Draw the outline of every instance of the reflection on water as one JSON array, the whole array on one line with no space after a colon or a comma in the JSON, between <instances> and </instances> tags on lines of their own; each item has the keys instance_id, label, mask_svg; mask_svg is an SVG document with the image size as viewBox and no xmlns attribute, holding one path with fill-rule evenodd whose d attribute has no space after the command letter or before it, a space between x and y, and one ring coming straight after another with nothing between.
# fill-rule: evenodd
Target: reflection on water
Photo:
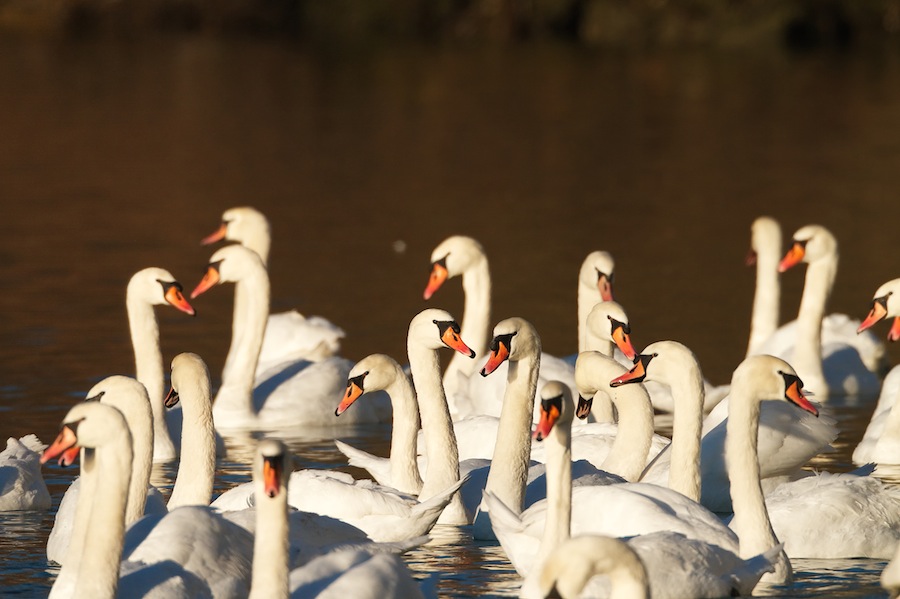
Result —
<instances>
[{"instance_id":1,"label":"reflection on water","mask_svg":"<svg viewBox=\"0 0 900 599\"><path fill-rule=\"evenodd\" d=\"M421 301L431 249L449 234L468 234L482 241L492 264L494 321L516 314L535 324L546 352L567 356L576 347L575 284L579 263L590 250L606 249L616 257L617 297L627 309L638 348L658 339L678 339L696 352L708 380L726 383L745 349L754 279L744 265L751 221L764 212L781 219L785 235L813 221L829 226L841 245L841 265L829 309L860 318L879 284L898 275L896 176L900 145L900 62L896 53L833 56L736 53L626 54L540 44L513 49L389 48L353 56L312 56L288 44L257 41L157 40L63 44L0 39L0 80L16 84L0 87L0 196L5 201L0 236L4 289L0 298L0 408L6 436L36 433L47 443L68 408L104 375L134 372L123 302L126 282L139 268L162 265L191 288L213 250L199 245L228 206L254 204L273 222L272 307L323 315L347 330L342 353L353 360L381 351L403 361L407 323L426 304L462 315L461 287L453 280L429 304ZM469 543L466 530L440 530L436 542L406 556L417 573L441 572L440 589L444 596L514 595L517 579L497 546ZM53 514L0 514L0 587L5 595L44 596L56 573L43 556ZM197 318L158 308L165 360L184 350L202 355L217 379L230 338L232 296L224 292L197 298ZM872 596L881 562L797 564L799 585L784 596ZM298 467L335 467L347 463L329 440L337 436L367 450L385 453L387 428L319 431L291 441ZM832 451L816 458L815 467L843 471L872 411L870 406L835 406L842 429ZM231 439L216 480L216 493L247 479L253 439ZM782 321L795 318L803 276L793 271L783 276ZM77 471L45 468L55 507ZM154 480L167 492L175 469L169 464L154 471Z\"/></svg>"}]
</instances>

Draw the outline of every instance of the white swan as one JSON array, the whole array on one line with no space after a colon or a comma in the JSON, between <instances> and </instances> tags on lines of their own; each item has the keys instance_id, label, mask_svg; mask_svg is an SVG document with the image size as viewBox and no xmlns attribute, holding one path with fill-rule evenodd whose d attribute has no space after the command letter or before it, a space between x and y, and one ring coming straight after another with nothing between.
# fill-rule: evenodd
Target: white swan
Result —
<instances>
[{"instance_id":1,"label":"white swan","mask_svg":"<svg viewBox=\"0 0 900 599\"><path fill-rule=\"evenodd\" d=\"M170 426L175 434L180 433L179 414L167 414L163 405L165 390L163 359L160 347L158 322L153 307L157 305L170 305L192 316L196 313L183 294L181 285L167 270L151 267L139 271L132 276L127 286L126 303L130 332L135 358L136 378L146 387L153 415L153 461L166 461L177 457L178 449L170 434Z\"/></svg>"},{"instance_id":2,"label":"white swan","mask_svg":"<svg viewBox=\"0 0 900 599\"><path fill-rule=\"evenodd\" d=\"M886 318L895 318L888 333L888 338L891 342L900 340L900 278L885 283L876 290L872 302L872 307L866 318L858 327L858 332L862 333L876 323Z\"/></svg>"},{"instance_id":3,"label":"white swan","mask_svg":"<svg viewBox=\"0 0 900 599\"><path fill-rule=\"evenodd\" d=\"M438 351L446 347L474 356L459 336L459 326L446 311L428 308L411 319L408 337L409 360L418 396L423 398L420 407L426 434L425 441L438 458L431 460L419 495L419 501L394 489L379 486L369 481L357 481L345 473L304 470L291 475L289 490L289 503L300 510L338 518L362 529L375 541L398 541L426 534L443 513L451 524L467 524L469 519L457 492L461 484L456 448L440 379ZM233 506L253 488L243 485L222 495L213 505L219 508Z\"/></svg>"},{"instance_id":4,"label":"white swan","mask_svg":"<svg viewBox=\"0 0 900 599\"><path fill-rule=\"evenodd\" d=\"M305 317L295 310L269 315L267 322L256 373L260 375L273 366L285 361L298 359L319 360L339 353L341 340L345 335L344 331L324 318L317 316ZM219 228L200 242L206 245L223 240L234 241L256 252L267 267L271 241L271 229L268 219L259 211L251 207L244 206L227 209L223 214ZM222 378L230 365L226 362Z\"/></svg>"},{"instance_id":5,"label":"white swan","mask_svg":"<svg viewBox=\"0 0 900 599\"><path fill-rule=\"evenodd\" d=\"M227 361L230 366L215 398L213 412L217 430L280 429L302 426L335 426L377 422L385 417L375 405L364 406L339 421L334 414L334 407L340 399L352 363L335 355L316 362L302 360L292 361L273 367L264 375L267 379L255 385L255 373L269 309L269 279L265 267L257 254L239 244L219 248L212 256L205 276L190 296L196 297L215 285L227 282L235 282L235 299L232 340Z\"/></svg>"},{"instance_id":6,"label":"white swan","mask_svg":"<svg viewBox=\"0 0 900 599\"><path fill-rule=\"evenodd\" d=\"M124 416L112 406L97 402L84 402L73 407L64 418L61 433L41 458L45 462L78 447L83 447L89 458L82 461L82 477L86 479L103 479L86 482L85 489L94 489L93 498L83 494L79 501L77 516L86 531L79 543L70 545L68 555L51 591L51 597L66 597L100 599L122 596L173 597L210 597L210 587L195 574L175 563L170 562L148 565L135 562L120 564L123 549L127 498L132 466L131 436ZM228 578L226 567L232 565L223 559L219 564L223 569L219 573L220 579ZM197 556L206 553L205 547L194 547ZM249 563L245 573L249 577Z\"/></svg>"},{"instance_id":7,"label":"white swan","mask_svg":"<svg viewBox=\"0 0 900 599\"><path fill-rule=\"evenodd\" d=\"M254 541L252 584L249 599L285 599L290 595L300 597L422 597L418 586L401 560L395 555L383 552L373 553L358 549L347 549L325 553L291 572L289 553L290 539L288 513L287 475L290 469L290 455L282 442L266 438L258 445L253 471L253 483L255 490L256 521Z\"/></svg>"},{"instance_id":8,"label":"white swan","mask_svg":"<svg viewBox=\"0 0 900 599\"><path fill-rule=\"evenodd\" d=\"M539 596L535 592L541 585L542 567L568 537L573 507L572 498L577 489L571 489L570 450L571 401L564 386L551 383L542 388L542 407L549 421L548 451L553 457L548 462L548 496L545 506L536 504L518 518L491 494L486 493L486 501L498 510L494 525L502 546L519 573L525 577L521 593L524 597ZM736 574L746 568L744 561L736 556L735 552L664 530L635 537L628 542L639 551L650 566L651 582L654 597L718 597L730 594L735 588L749 592L761 574L761 570L746 578L735 578ZM609 502L595 501L589 506L599 515L613 507ZM600 490L632 486L627 484L596 488Z\"/></svg>"},{"instance_id":9,"label":"white swan","mask_svg":"<svg viewBox=\"0 0 900 599\"><path fill-rule=\"evenodd\" d=\"M877 398L881 384L880 373L885 361L885 348L872 336L856 336L859 323L844 315L833 314L826 318L826 306L833 287L837 271L838 253L837 241L827 229L818 225L808 225L795 232L792 245L778 266L781 273L802 262L808 263L803 293L796 323L781 328L759 348L759 352L778 356L790 361L801 374L809 387L824 401L830 396L854 395L864 400Z\"/></svg>"},{"instance_id":10,"label":"white swan","mask_svg":"<svg viewBox=\"0 0 900 599\"><path fill-rule=\"evenodd\" d=\"M8 438L6 449L0 452L0 512L24 510L48 510L51 506L51 499L40 469L40 453L47 447L35 435L31 434L17 439L13 437Z\"/></svg>"},{"instance_id":11,"label":"white swan","mask_svg":"<svg viewBox=\"0 0 900 599\"><path fill-rule=\"evenodd\" d=\"M463 338L467 339L478 356L484 356L490 338L491 292L491 277L487 257L481 244L469 237L457 235L446 239L433 250L431 257L432 269L424 295L425 299L429 299L447 279L461 275L465 296L465 305L461 322ZM502 406L499 400L503 393L503 376L484 379L474 374L484 362L466 363L457 357L450 364L444 376L444 384L451 416L455 420L480 415L499 417ZM561 380L569 383L574 391L574 366L560 358L542 353L540 367L540 380ZM594 301L590 301L585 312L601 299L597 270L593 270ZM609 261L602 261L603 268L611 270ZM603 279L607 284L611 279L612 273Z\"/></svg>"},{"instance_id":12,"label":"white swan","mask_svg":"<svg viewBox=\"0 0 900 599\"><path fill-rule=\"evenodd\" d=\"M732 511L728 472L724 457L729 399L725 398L701 424L704 387L699 365L690 349L675 341L663 341L650 344L643 350L631 373L617 379L616 384L652 379L671 388L676 405L672 444L661 452L642 474L641 481L670 486L673 480L679 480L677 488L692 497L697 497L704 506L718 513L728 513ZM798 414L787 403L775 401L763 403L759 436L759 455L762 477L767 490L784 481L784 477L804 476L803 466L837 437L834 419L803 413Z\"/></svg>"}]
</instances>

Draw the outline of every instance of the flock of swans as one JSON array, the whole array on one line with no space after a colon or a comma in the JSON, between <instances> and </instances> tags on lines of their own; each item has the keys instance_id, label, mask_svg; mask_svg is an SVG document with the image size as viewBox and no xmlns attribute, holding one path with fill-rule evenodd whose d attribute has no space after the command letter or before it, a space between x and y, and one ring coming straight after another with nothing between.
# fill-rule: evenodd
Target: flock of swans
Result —
<instances>
[{"instance_id":1,"label":"flock of swans","mask_svg":"<svg viewBox=\"0 0 900 599\"><path fill-rule=\"evenodd\" d=\"M291 312L270 315L269 222L254 208L227 209L220 228L202 243L233 242L215 251L190 300L226 282L234 285L233 337L216 393L203 358L188 352L174 356L167 386L154 306L168 305L191 316L195 313L180 283L164 268L137 271L127 286L126 300L136 377L112 376L101 381L66 414L49 448L32 435L10 440L0 456L0 510L47 510L51 504L40 466L51 460L80 464L80 474L62 499L47 546L47 558L61 566L50 597L104 598L119 597L421 597L434 595L434 578L415 580L399 556L427 542L435 524L471 527L473 538L498 543L522 579L521 597L719 597L757 594L792 581L791 558L892 558L900 545L900 489L877 478L877 464L896 464L900 455L900 366L888 372L884 345L868 330L880 321L893 319L887 339L900 340L900 278L876 290L870 312L862 322L826 310L838 263L837 241L827 229L815 225L799 228L783 256L779 223L763 216L752 224L751 242L757 282L747 355L725 387L708 383L692 350L673 340L655 342L636 352L626 310L613 299L615 261L606 251L588 254L578 274L578 352L570 357L545 354L536 327L520 317L491 322L491 275L484 249L475 239L454 235L436 246L424 297L430 300L450 278L461 277L466 297L462 321L441 309L427 308L410 319L405 363L376 353L354 363L338 355L344 331L326 320ZM368 471L371 480L323 469L296 470L278 432L305 425L338 426L391 421L390 457L376 456L336 440L349 464ZM836 420L827 415L828 399L848 395L877 402L870 424L852 457L859 469L843 474L813 473L807 464L837 437ZM212 497L217 457L225 451L221 436L246 430L267 432L256 451L251 481ZM779 324L779 272L807 263L802 301L795 322ZM178 459L177 477L168 499L149 483L153 463ZM893 593L900 592L900 556L885 568L881 583ZM654 433L654 412L674 412L671 439Z\"/></svg>"}]
</instances>

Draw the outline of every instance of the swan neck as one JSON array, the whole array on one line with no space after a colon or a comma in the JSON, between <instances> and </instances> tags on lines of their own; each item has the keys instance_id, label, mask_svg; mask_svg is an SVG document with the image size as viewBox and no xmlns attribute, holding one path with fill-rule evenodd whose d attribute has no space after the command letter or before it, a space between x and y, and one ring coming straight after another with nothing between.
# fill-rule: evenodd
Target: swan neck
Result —
<instances>
[{"instance_id":1,"label":"swan neck","mask_svg":"<svg viewBox=\"0 0 900 599\"><path fill-rule=\"evenodd\" d=\"M675 409L671 448L671 463L669 475L669 487L698 502L700 501L701 486L700 469L700 452L703 410L705 392L701 373L695 365L687 370L685 377L675 381L671 387Z\"/></svg>"},{"instance_id":2,"label":"swan neck","mask_svg":"<svg viewBox=\"0 0 900 599\"><path fill-rule=\"evenodd\" d=\"M174 450L164 416L164 376L163 361L160 345L158 323L153 306L148 302L135 298L128 292L126 299L126 304L131 338L135 359L135 378L144 385L148 394L153 417L154 443L158 445L163 444L168 456L174 456Z\"/></svg>"},{"instance_id":3,"label":"swan neck","mask_svg":"<svg viewBox=\"0 0 900 599\"><path fill-rule=\"evenodd\" d=\"M553 551L569 538L570 534L572 506L571 441L571 423L556 427L545 441L548 445L546 451L547 514L539 551L535 564L542 565Z\"/></svg>"},{"instance_id":4,"label":"swan neck","mask_svg":"<svg viewBox=\"0 0 900 599\"><path fill-rule=\"evenodd\" d=\"M407 376L398 368L394 382L386 390L391 399L393 416L390 455L391 480L393 487L403 492L418 495L422 488L423 483L419 472L417 460L417 439L420 422L418 406L412 384Z\"/></svg>"},{"instance_id":5,"label":"swan neck","mask_svg":"<svg viewBox=\"0 0 900 599\"><path fill-rule=\"evenodd\" d=\"M215 431L207 381L198 381L195 389L190 387L180 394L183 414L181 449L181 457L172 493L167 504L169 510L186 505L209 505L212 498L216 461L215 453L216 449Z\"/></svg>"},{"instance_id":6,"label":"swan neck","mask_svg":"<svg viewBox=\"0 0 900 599\"><path fill-rule=\"evenodd\" d=\"M507 384L504 394L496 441L485 489L492 492L516 513L520 513L524 507L525 490L531 453L531 441L530 437L538 379L539 365L539 356L533 354L518 360L510 361L507 377Z\"/></svg>"},{"instance_id":7,"label":"swan neck","mask_svg":"<svg viewBox=\"0 0 900 599\"><path fill-rule=\"evenodd\" d=\"M808 265L800 307L797 320L797 338L791 363L805 382L820 395L827 394L828 389L824 384L821 353L821 328L828 300L832 289L837 267L837 256L831 255L822 258Z\"/></svg>"},{"instance_id":8,"label":"swan neck","mask_svg":"<svg viewBox=\"0 0 900 599\"><path fill-rule=\"evenodd\" d=\"M603 470L620 476L629 482L636 482L643 472L652 441L653 431L653 407L648 393L643 384L631 384L616 388L613 394L613 401L619 414L618 429L611 450L602 465Z\"/></svg>"},{"instance_id":9,"label":"swan neck","mask_svg":"<svg viewBox=\"0 0 900 599\"><path fill-rule=\"evenodd\" d=\"M460 336L479 358L487 353L490 329L491 295L491 280L487 260L483 259L462 274L462 284L464 292L464 310L460 328ZM456 393L459 375L470 376L477 370L478 362L455 351L448 364L444 378L449 393Z\"/></svg>"},{"instance_id":10,"label":"swan neck","mask_svg":"<svg viewBox=\"0 0 900 599\"><path fill-rule=\"evenodd\" d=\"M289 533L287 489L282 486L276 496L272 498L266 496L261 483L255 483L256 509L256 528L254 538L254 550L252 566L252 582L249 599L287 599L289 595Z\"/></svg>"},{"instance_id":11,"label":"swan neck","mask_svg":"<svg viewBox=\"0 0 900 599\"><path fill-rule=\"evenodd\" d=\"M760 247L757 253L756 276L756 284L752 309L750 338L748 343L747 356L753 355L758 352L760 346L775 333L778 327L780 304L780 280L778 270L780 244L775 247Z\"/></svg>"},{"instance_id":12,"label":"swan neck","mask_svg":"<svg viewBox=\"0 0 900 599\"><path fill-rule=\"evenodd\" d=\"M152 425L152 414L150 406L141 403L128 407L135 412L126 417L130 428L132 440L132 467L128 492L125 525L128 526L144 516L145 507L152 468L154 445L154 431Z\"/></svg>"}]
</instances>

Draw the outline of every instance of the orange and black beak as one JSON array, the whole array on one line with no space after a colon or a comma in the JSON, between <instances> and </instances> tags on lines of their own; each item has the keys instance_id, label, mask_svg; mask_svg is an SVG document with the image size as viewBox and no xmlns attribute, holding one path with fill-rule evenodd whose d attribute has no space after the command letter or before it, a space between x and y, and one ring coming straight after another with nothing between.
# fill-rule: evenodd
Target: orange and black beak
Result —
<instances>
[{"instance_id":1,"label":"orange and black beak","mask_svg":"<svg viewBox=\"0 0 900 599\"><path fill-rule=\"evenodd\" d=\"M610 383L610 387L616 387L629 383L642 382L646 377L647 368L650 361L658 354L641 354L638 355L633 368L628 372L613 379Z\"/></svg>"},{"instance_id":2,"label":"orange and black beak","mask_svg":"<svg viewBox=\"0 0 900 599\"><path fill-rule=\"evenodd\" d=\"M283 454L274 456L263 456L263 476L264 492L268 497L273 498L279 493L282 484L283 474L283 468L282 463L284 458Z\"/></svg>"},{"instance_id":3,"label":"orange and black beak","mask_svg":"<svg viewBox=\"0 0 900 599\"><path fill-rule=\"evenodd\" d=\"M227 232L227 224L229 223L223 221L220 226L216 231L202 239L201 242L202 245L208 245L219 241L225 239Z\"/></svg>"},{"instance_id":4,"label":"orange and black beak","mask_svg":"<svg viewBox=\"0 0 900 599\"><path fill-rule=\"evenodd\" d=\"M547 399L541 399L540 414L540 419L533 433L533 438L540 441L548 437L553 427L561 415L563 396L561 395Z\"/></svg>"},{"instance_id":5,"label":"orange and black beak","mask_svg":"<svg viewBox=\"0 0 900 599\"><path fill-rule=\"evenodd\" d=\"M576 417L582 420L586 419L589 415L592 407L593 397L587 399L579 395L578 403L575 414Z\"/></svg>"},{"instance_id":6,"label":"orange and black beak","mask_svg":"<svg viewBox=\"0 0 900 599\"><path fill-rule=\"evenodd\" d=\"M178 393L173 386L167 394L164 400L164 404L166 408L171 408L175 406L178 402L180 398Z\"/></svg>"},{"instance_id":7,"label":"orange and black beak","mask_svg":"<svg viewBox=\"0 0 900 599\"><path fill-rule=\"evenodd\" d=\"M802 241L794 240L793 244L779 264L778 271L782 273L801 262L805 255L806 240Z\"/></svg>"},{"instance_id":8,"label":"orange and black beak","mask_svg":"<svg viewBox=\"0 0 900 599\"><path fill-rule=\"evenodd\" d=\"M610 317L612 330L611 335L616 345L626 357L634 363L637 353L632 344L630 337L630 326L626 323L620 322Z\"/></svg>"},{"instance_id":9,"label":"orange and black beak","mask_svg":"<svg viewBox=\"0 0 900 599\"><path fill-rule=\"evenodd\" d=\"M44 464L50 460L55 458L60 457L60 465L70 465L78 454L77 437L74 427L77 427L77 422L72 425L66 424L61 428L60 432L54 441L43 453L40 459L40 463Z\"/></svg>"},{"instance_id":10,"label":"orange and black beak","mask_svg":"<svg viewBox=\"0 0 900 599\"><path fill-rule=\"evenodd\" d=\"M431 272L428 283L423 295L424 299L427 300L436 292L447 279L449 275L446 265L446 257L433 263Z\"/></svg>"},{"instance_id":11,"label":"orange and black beak","mask_svg":"<svg viewBox=\"0 0 900 599\"><path fill-rule=\"evenodd\" d=\"M183 295L183 287L179 282L175 281L169 282L159 281L163 288L165 298L168 303L177 309L192 316L196 314L194 309Z\"/></svg>"},{"instance_id":12,"label":"orange and black beak","mask_svg":"<svg viewBox=\"0 0 900 599\"><path fill-rule=\"evenodd\" d=\"M490 347L491 353L488 360L483 368L480 372L482 376L487 376L497 369L501 364L509 358L511 350L511 341L515 333L496 336L491 342Z\"/></svg>"},{"instance_id":13,"label":"orange and black beak","mask_svg":"<svg viewBox=\"0 0 900 599\"><path fill-rule=\"evenodd\" d=\"M603 273L598 270L598 281L597 283L600 294L603 301L614 301L613 290L612 285L613 287L614 274L609 274Z\"/></svg>"},{"instance_id":14,"label":"orange and black beak","mask_svg":"<svg viewBox=\"0 0 900 599\"><path fill-rule=\"evenodd\" d=\"M443 343L448 347L458 352L471 358L475 358L475 352L466 345L460 336L460 326L454 321L436 321L432 321L437 325L440 332L440 337Z\"/></svg>"},{"instance_id":15,"label":"orange and black beak","mask_svg":"<svg viewBox=\"0 0 900 599\"><path fill-rule=\"evenodd\" d=\"M364 394L364 379L368 372L368 370L359 376L348 379L346 391L339 405L335 411L335 416L339 416L351 406L358 398Z\"/></svg>"},{"instance_id":16,"label":"orange and black beak","mask_svg":"<svg viewBox=\"0 0 900 599\"><path fill-rule=\"evenodd\" d=\"M888 295L873 299L872 307L865 319L858 328L857 333L861 333L883 319L887 317L887 303Z\"/></svg>"},{"instance_id":17,"label":"orange and black beak","mask_svg":"<svg viewBox=\"0 0 900 599\"><path fill-rule=\"evenodd\" d=\"M802 381L795 375L781 372L785 382L785 399L790 402L796 405L800 408L818 417L819 413L818 409L804 396L802 388Z\"/></svg>"},{"instance_id":18,"label":"orange and black beak","mask_svg":"<svg viewBox=\"0 0 900 599\"><path fill-rule=\"evenodd\" d=\"M219 270L220 262L215 262L208 265L206 272L201 281L191 293L191 298L194 299L220 282L220 275Z\"/></svg>"},{"instance_id":19,"label":"orange and black beak","mask_svg":"<svg viewBox=\"0 0 900 599\"><path fill-rule=\"evenodd\" d=\"M890 330L888 336L888 340L894 342L900 340L900 317L896 317Z\"/></svg>"}]
</instances>

